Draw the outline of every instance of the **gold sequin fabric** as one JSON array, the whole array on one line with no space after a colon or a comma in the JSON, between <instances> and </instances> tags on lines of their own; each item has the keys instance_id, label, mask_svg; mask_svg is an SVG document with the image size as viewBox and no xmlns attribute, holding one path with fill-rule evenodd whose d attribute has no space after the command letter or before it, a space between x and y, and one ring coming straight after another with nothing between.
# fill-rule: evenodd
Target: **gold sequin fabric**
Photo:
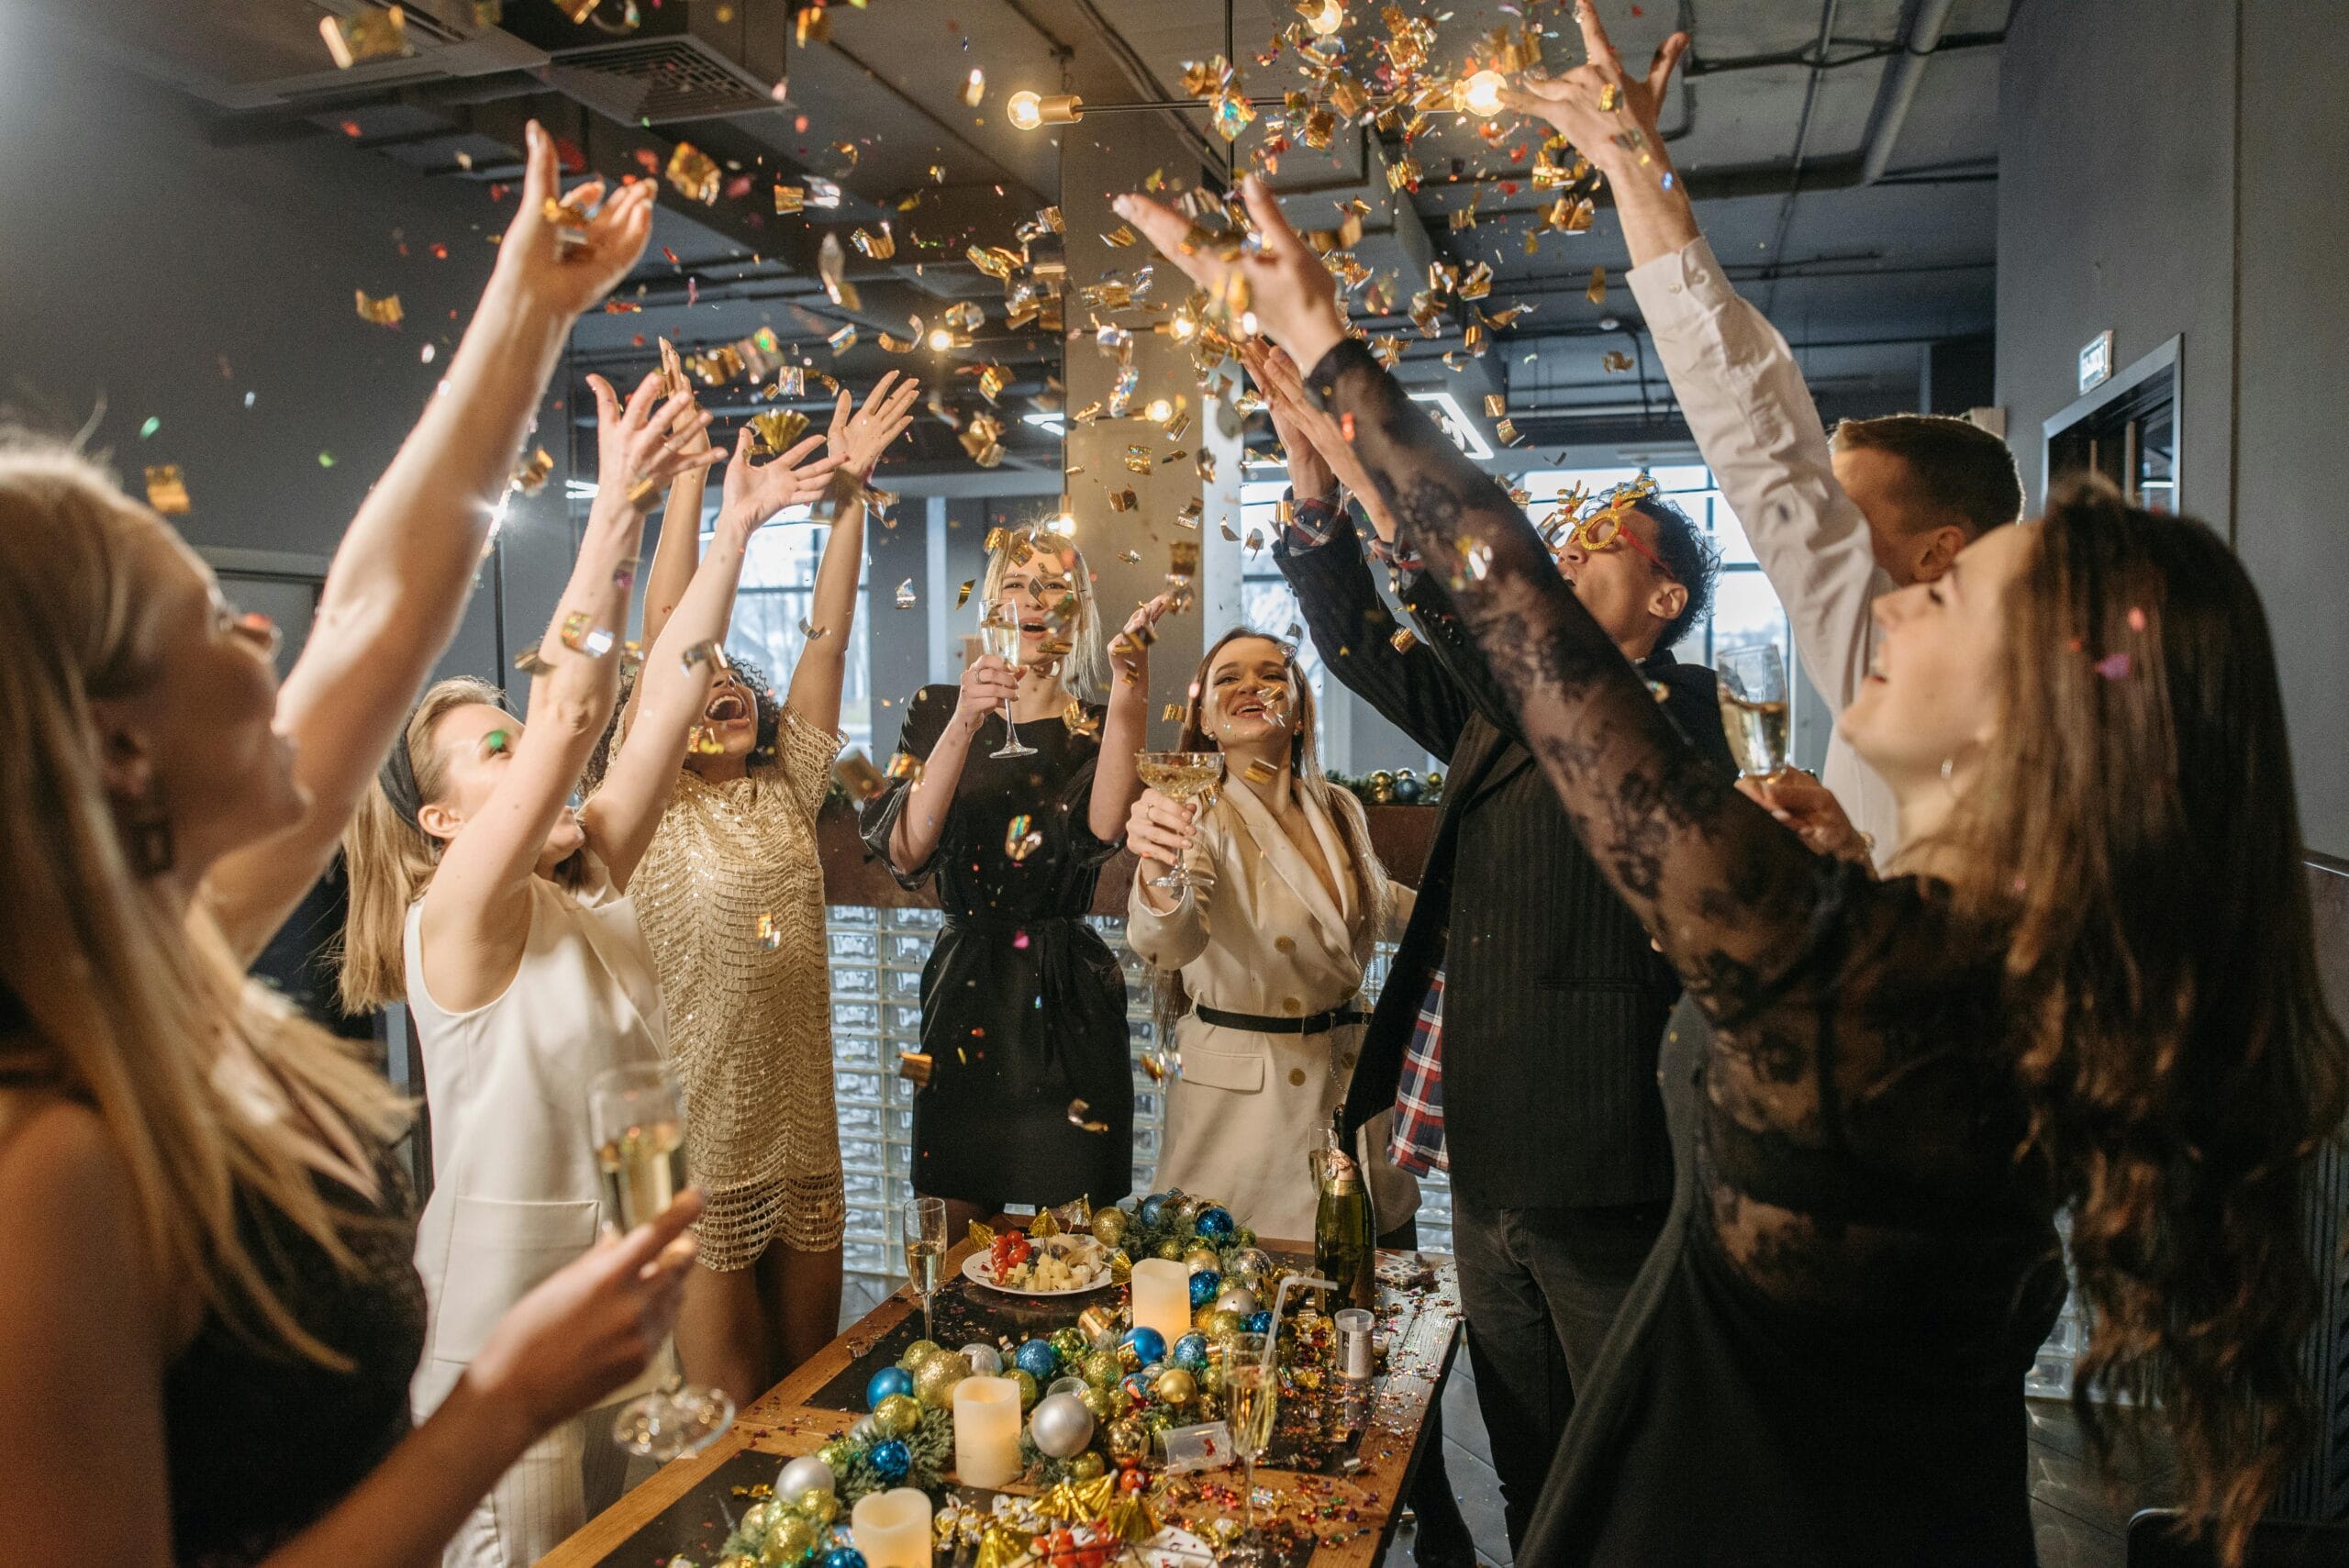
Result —
<instances>
[{"instance_id":1,"label":"gold sequin fabric","mask_svg":"<svg viewBox=\"0 0 2349 1568\"><path fill-rule=\"evenodd\" d=\"M709 1200L696 1229L702 1263L718 1271L747 1267L776 1239L795 1251L820 1251L841 1244L845 1213L835 1106L823 880L813 825L841 740L785 711L772 763L754 763L744 779L711 784L688 769L629 889L661 979L669 1021L669 1055L685 1100L688 1166Z\"/></svg>"}]
</instances>

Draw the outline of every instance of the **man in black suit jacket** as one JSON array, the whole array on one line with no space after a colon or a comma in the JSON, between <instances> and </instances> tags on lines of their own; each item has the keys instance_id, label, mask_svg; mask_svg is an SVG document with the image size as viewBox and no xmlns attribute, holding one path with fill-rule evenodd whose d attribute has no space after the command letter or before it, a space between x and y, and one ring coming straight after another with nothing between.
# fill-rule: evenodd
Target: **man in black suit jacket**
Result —
<instances>
[{"instance_id":1,"label":"man in black suit jacket","mask_svg":"<svg viewBox=\"0 0 2349 1568\"><path fill-rule=\"evenodd\" d=\"M1294 502L1275 555L1297 595L1316 649L1337 677L1448 766L1442 806L1416 904L1364 1042L1343 1116L1349 1131L1393 1106L1425 1006L1440 1012L1440 1112L1453 1197L1453 1229L1477 1396L1492 1442L1512 1543L1520 1540L1575 1396L1664 1219L1673 1177L1655 1074L1660 1033L1680 989L1671 970L1581 846L1485 665L1454 618L1443 578L1477 563L1390 562L1420 635L1405 634L1378 595L1353 508L1338 510L1333 478L1298 456L1317 413L1273 397L1297 479L1324 489ZM1685 731L1733 772L1710 670L1675 662L1669 647L1706 613L1719 561L1689 519L1667 503L1631 497L1561 543L1559 566Z\"/></svg>"}]
</instances>

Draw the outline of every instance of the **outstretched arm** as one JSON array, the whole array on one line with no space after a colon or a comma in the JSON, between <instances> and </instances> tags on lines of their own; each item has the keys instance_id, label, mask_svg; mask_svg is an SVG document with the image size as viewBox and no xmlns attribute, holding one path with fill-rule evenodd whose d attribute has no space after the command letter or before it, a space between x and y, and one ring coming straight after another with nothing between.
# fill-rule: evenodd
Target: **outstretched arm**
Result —
<instances>
[{"instance_id":1,"label":"outstretched arm","mask_svg":"<svg viewBox=\"0 0 2349 1568\"><path fill-rule=\"evenodd\" d=\"M532 122L520 212L505 235L490 284L439 389L395 460L362 506L335 554L306 648L278 695L276 726L296 742L295 772L310 800L298 826L225 857L210 871L203 892L241 959L252 958L322 872L417 695L461 619L497 503L507 490L525 433L575 316L605 295L635 262L650 233L652 188L641 181L613 195L567 244L545 213L561 191L552 139ZM593 181L572 194L573 208L592 207L603 186Z\"/></svg>"},{"instance_id":2,"label":"outstretched arm","mask_svg":"<svg viewBox=\"0 0 2349 1568\"><path fill-rule=\"evenodd\" d=\"M753 433L742 430L727 472L716 533L682 599L650 651L632 698L637 710L603 783L581 813L581 826L618 889L625 890L673 795L690 729L708 702L712 660L724 637L751 538L771 517L831 472L832 459L809 460L821 439L811 437L767 465L753 466L749 460Z\"/></svg>"},{"instance_id":3,"label":"outstretched arm","mask_svg":"<svg viewBox=\"0 0 2349 1568\"><path fill-rule=\"evenodd\" d=\"M1143 746L1148 718L1148 648L1154 636L1154 626L1172 606L1170 595L1159 595L1137 609L1108 645L1112 673L1099 755L1088 803L1087 828L1096 840L1113 845L1123 840L1128 812L1141 791L1137 758Z\"/></svg>"},{"instance_id":4,"label":"outstretched arm","mask_svg":"<svg viewBox=\"0 0 2349 1568\"><path fill-rule=\"evenodd\" d=\"M827 734L838 730L850 636L852 631L867 515L864 494L875 464L889 444L911 424L910 410L919 384L910 378L891 391L896 371L884 374L860 410L852 415L852 395L842 390L827 439L828 455L839 464L831 480L840 506L818 569L808 619L811 630L792 673L785 702L804 722Z\"/></svg>"}]
</instances>

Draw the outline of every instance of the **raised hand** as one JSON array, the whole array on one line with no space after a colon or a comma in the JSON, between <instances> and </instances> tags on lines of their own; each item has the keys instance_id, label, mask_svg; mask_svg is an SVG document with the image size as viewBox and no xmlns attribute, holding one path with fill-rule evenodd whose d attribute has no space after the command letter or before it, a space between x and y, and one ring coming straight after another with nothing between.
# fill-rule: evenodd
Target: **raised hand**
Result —
<instances>
[{"instance_id":1,"label":"raised hand","mask_svg":"<svg viewBox=\"0 0 2349 1568\"><path fill-rule=\"evenodd\" d=\"M1575 10L1589 61L1553 78L1531 78L1503 90L1502 100L1508 106L1547 121L1612 180L1639 176L1658 182L1670 169L1657 127L1670 75L1691 45L1687 33L1675 33L1660 46L1644 77L1629 76L1590 0L1579 0Z\"/></svg>"},{"instance_id":2,"label":"raised hand","mask_svg":"<svg viewBox=\"0 0 2349 1568\"><path fill-rule=\"evenodd\" d=\"M1790 768L1764 778L1742 777L1736 782L1739 791L1768 809L1775 819L1794 831L1812 852L1864 863L1870 862L1874 844L1852 824L1835 795L1809 773Z\"/></svg>"},{"instance_id":3,"label":"raised hand","mask_svg":"<svg viewBox=\"0 0 2349 1568\"><path fill-rule=\"evenodd\" d=\"M612 385L598 374L586 378L597 406L599 463L596 510L606 515L650 509L672 479L682 473L714 466L725 454L707 448L694 450L689 438L707 426L710 416L696 407L690 391L661 398L663 378L656 373L648 375L622 406Z\"/></svg>"},{"instance_id":4,"label":"raised hand","mask_svg":"<svg viewBox=\"0 0 2349 1568\"><path fill-rule=\"evenodd\" d=\"M1237 354L1264 400L1277 437L1283 446L1292 490L1298 500L1327 498L1333 495L1340 480L1332 466L1323 458L1314 439L1297 417L1296 405L1281 396L1276 389L1266 361L1275 355L1286 363L1286 352L1254 340L1242 340L1234 347Z\"/></svg>"},{"instance_id":5,"label":"raised hand","mask_svg":"<svg viewBox=\"0 0 2349 1568\"><path fill-rule=\"evenodd\" d=\"M1173 605L1172 595L1161 594L1135 610L1117 635L1108 642L1108 655L1113 668L1123 682L1146 689L1148 681L1148 649L1151 639L1150 631Z\"/></svg>"},{"instance_id":6,"label":"raised hand","mask_svg":"<svg viewBox=\"0 0 2349 1568\"><path fill-rule=\"evenodd\" d=\"M989 716L1001 712L1017 695L1021 673L992 653L980 655L966 665L961 680L954 722L966 732L974 732Z\"/></svg>"},{"instance_id":7,"label":"raised hand","mask_svg":"<svg viewBox=\"0 0 2349 1568\"><path fill-rule=\"evenodd\" d=\"M852 413L852 395L841 389L826 440L827 450L842 472L852 474L861 483L867 483L884 450L911 425L911 406L918 390L918 382L908 377L892 392L891 387L898 373L894 371L886 373L869 394L862 408Z\"/></svg>"},{"instance_id":8,"label":"raised hand","mask_svg":"<svg viewBox=\"0 0 2349 1568\"><path fill-rule=\"evenodd\" d=\"M1197 806L1174 800L1153 788L1143 788L1129 813L1125 828L1126 846L1140 858L1171 866L1178 863L1196 838Z\"/></svg>"},{"instance_id":9,"label":"raised hand","mask_svg":"<svg viewBox=\"0 0 2349 1568\"><path fill-rule=\"evenodd\" d=\"M1191 243L1192 224L1160 203L1134 193L1118 196L1113 205L1118 214L1141 230L1157 250L1216 300L1222 301L1235 313L1252 309L1262 330L1302 365L1312 366L1346 335L1337 306L1335 283L1326 268L1286 220L1275 197L1255 175L1242 183L1242 196L1262 244L1229 262L1208 248Z\"/></svg>"},{"instance_id":10,"label":"raised hand","mask_svg":"<svg viewBox=\"0 0 2349 1568\"><path fill-rule=\"evenodd\" d=\"M633 181L606 200L604 181L594 178L573 190L565 205L576 213L593 213L580 228L549 219L548 206L562 197L559 163L552 139L535 120L526 128L527 161L520 209L502 239L494 274L550 309L574 316L592 307L614 289L640 258L650 236L656 189L650 180Z\"/></svg>"},{"instance_id":11,"label":"raised hand","mask_svg":"<svg viewBox=\"0 0 2349 1568\"><path fill-rule=\"evenodd\" d=\"M751 462L753 432L747 428L740 432L724 476L720 517L750 532L788 506L810 503L824 494L840 462L834 456L813 456L827 438L809 436L769 462L761 465Z\"/></svg>"}]
</instances>

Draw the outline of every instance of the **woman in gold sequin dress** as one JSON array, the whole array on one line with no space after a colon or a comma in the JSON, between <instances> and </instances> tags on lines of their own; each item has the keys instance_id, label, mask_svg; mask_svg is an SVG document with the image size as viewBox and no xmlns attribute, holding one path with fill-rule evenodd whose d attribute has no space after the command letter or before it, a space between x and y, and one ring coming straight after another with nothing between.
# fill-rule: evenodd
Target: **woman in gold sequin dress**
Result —
<instances>
[{"instance_id":1,"label":"woman in gold sequin dress","mask_svg":"<svg viewBox=\"0 0 2349 1568\"><path fill-rule=\"evenodd\" d=\"M685 1375L720 1387L744 1407L834 1336L841 1300L844 1202L833 1088L823 880L814 827L841 742L837 730L864 533L862 500L842 499L818 570L804 648L781 697L746 665L713 669L709 697L675 794L632 884L640 923L654 957L671 1024L669 1059L685 1095L689 1169L709 1200L697 1229L700 1249L675 1330ZM852 417L850 395L841 393L827 442L860 495L884 449L907 428L917 384L890 374ZM646 587L644 639L650 644L696 568L702 485L674 485Z\"/></svg>"}]
</instances>

